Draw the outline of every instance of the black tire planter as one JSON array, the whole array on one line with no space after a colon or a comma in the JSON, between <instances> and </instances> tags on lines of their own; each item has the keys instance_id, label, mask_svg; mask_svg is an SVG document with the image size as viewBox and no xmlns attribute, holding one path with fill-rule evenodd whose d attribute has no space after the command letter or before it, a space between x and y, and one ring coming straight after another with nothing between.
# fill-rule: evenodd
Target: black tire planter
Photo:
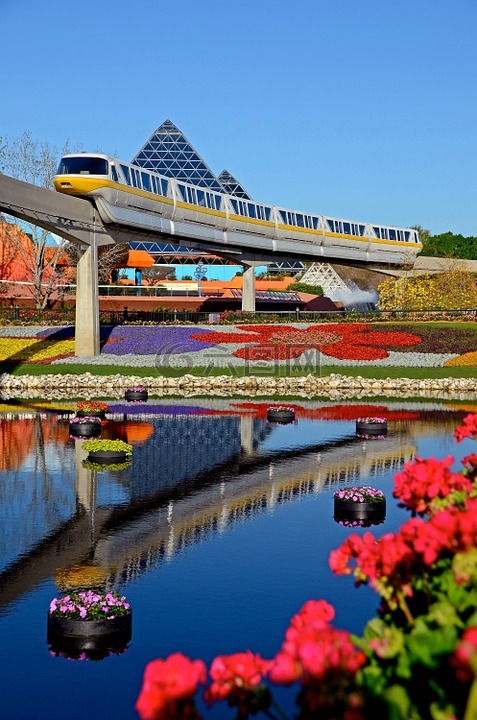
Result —
<instances>
[{"instance_id":1,"label":"black tire planter","mask_svg":"<svg viewBox=\"0 0 477 720\"><path fill-rule=\"evenodd\" d=\"M145 402L148 398L148 390L140 391L126 390L124 396L126 401L132 402L136 401L137 402Z\"/></svg>"},{"instance_id":2,"label":"black tire planter","mask_svg":"<svg viewBox=\"0 0 477 720\"><path fill-rule=\"evenodd\" d=\"M64 638L98 638L115 635L131 633L132 629L132 611L129 609L126 614L120 615L112 619L88 620L75 620L53 616L48 613L48 623L47 628L48 634Z\"/></svg>"},{"instance_id":3,"label":"black tire planter","mask_svg":"<svg viewBox=\"0 0 477 720\"><path fill-rule=\"evenodd\" d=\"M124 463L128 460L128 456L125 451L103 450L89 452L87 458L89 462L100 464L117 464Z\"/></svg>"},{"instance_id":4,"label":"black tire planter","mask_svg":"<svg viewBox=\"0 0 477 720\"><path fill-rule=\"evenodd\" d=\"M386 421L378 423L361 423L357 421L356 424L356 433L362 435L383 435L387 433L387 423Z\"/></svg>"},{"instance_id":5,"label":"black tire planter","mask_svg":"<svg viewBox=\"0 0 477 720\"><path fill-rule=\"evenodd\" d=\"M100 423L71 423L70 421L69 427L70 435L77 437L96 437L100 435L102 429Z\"/></svg>"},{"instance_id":6,"label":"black tire planter","mask_svg":"<svg viewBox=\"0 0 477 720\"><path fill-rule=\"evenodd\" d=\"M132 637L132 613L130 609L127 614L119 616L111 620L69 620L48 615L47 634L47 640L53 653L75 659L85 655L92 660L101 660L112 654L120 654L125 650Z\"/></svg>"},{"instance_id":7,"label":"black tire planter","mask_svg":"<svg viewBox=\"0 0 477 720\"><path fill-rule=\"evenodd\" d=\"M107 418L106 417L106 411L104 410L92 411L87 411L79 410L76 412L76 416L81 418L86 417L93 417L103 419Z\"/></svg>"},{"instance_id":8,"label":"black tire planter","mask_svg":"<svg viewBox=\"0 0 477 720\"><path fill-rule=\"evenodd\" d=\"M375 502L356 502L335 498L334 501L334 514L335 520L368 520L375 521L384 519L386 512L386 499Z\"/></svg>"},{"instance_id":9,"label":"black tire planter","mask_svg":"<svg viewBox=\"0 0 477 720\"><path fill-rule=\"evenodd\" d=\"M285 424L293 422L295 419L295 411L287 411L267 410L267 419L269 422L273 422Z\"/></svg>"}]
</instances>

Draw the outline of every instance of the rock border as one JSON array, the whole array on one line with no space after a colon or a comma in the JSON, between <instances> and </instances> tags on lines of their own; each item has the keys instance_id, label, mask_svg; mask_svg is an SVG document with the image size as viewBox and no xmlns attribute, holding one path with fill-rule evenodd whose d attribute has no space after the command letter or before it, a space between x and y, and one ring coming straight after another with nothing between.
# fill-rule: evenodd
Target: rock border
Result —
<instances>
[{"instance_id":1,"label":"rock border","mask_svg":"<svg viewBox=\"0 0 477 720\"><path fill-rule=\"evenodd\" d=\"M104 376L85 373L80 375L66 374L35 376L15 376L5 373L0 375L0 393L4 399L10 397L37 397L42 396L46 399L57 399L84 396L89 399L101 395L123 399L125 386L139 385L146 388L154 395L211 395L280 396L291 395L301 397L327 396L331 398L343 398L383 396L404 397L438 397L468 400L477 398L477 378L451 378L429 379L390 378L380 379L347 376L333 373L325 377L310 375L302 377L265 377L249 376L236 378L229 376L203 377L187 374L176 378L127 376L119 374Z\"/></svg>"}]
</instances>

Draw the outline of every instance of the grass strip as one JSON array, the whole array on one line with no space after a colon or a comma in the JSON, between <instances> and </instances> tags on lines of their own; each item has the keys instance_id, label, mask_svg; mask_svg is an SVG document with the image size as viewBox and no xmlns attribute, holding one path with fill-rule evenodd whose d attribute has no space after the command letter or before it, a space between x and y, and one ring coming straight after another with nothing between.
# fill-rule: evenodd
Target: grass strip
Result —
<instances>
[{"instance_id":1,"label":"grass strip","mask_svg":"<svg viewBox=\"0 0 477 720\"><path fill-rule=\"evenodd\" d=\"M301 377L310 374L320 378L333 374L374 379L399 378L420 379L459 378L477 378L477 367L402 367L370 365L366 366L324 366L311 373L308 368L292 368L285 366L278 366L274 368L233 366L221 368L213 367L193 367L189 368L161 367L160 372L157 368L124 366L55 364L55 365L8 363L0 363L0 373L8 373L15 376L28 375L35 376L61 374L81 375L88 372L97 376L115 375L145 377L163 377L168 378L181 377L187 374L199 377L215 377L219 376L238 377L251 376L265 378Z\"/></svg>"}]
</instances>

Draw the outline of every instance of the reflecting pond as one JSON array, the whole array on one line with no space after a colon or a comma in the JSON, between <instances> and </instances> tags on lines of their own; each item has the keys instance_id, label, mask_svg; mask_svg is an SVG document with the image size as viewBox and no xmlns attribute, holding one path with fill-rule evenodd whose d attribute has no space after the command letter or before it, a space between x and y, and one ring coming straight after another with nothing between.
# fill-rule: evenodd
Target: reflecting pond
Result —
<instances>
[{"instance_id":1,"label":"reflecting pond","mask_svg":"<svg viewBox=\"0 0 477 720\"><path fill-rule=\"evenodd\" d=\"M471 441L455 444L452 430L472 408L448 403L385 402L372 404L299 401L294 424L270 424L266 419L268 403L260 400L154 400L142 405L113 402L102 428L102 438L119 438L133 444L132 465L121 470L93 470L84 465L83 441L69 438L69 420L75 406L23 401L0 406L1 467L0 472L0 626L4 652L2 679L2 716L12 720L50 717L67 711L68 719L137 718L134 707L147 661L179 651L209 663L214 656L249 649L269 658L277 652L290 618L309 598L324 598L336 607L335 625L358 633L377 608L378 598L369 588L355 589L351 578L333 577L328 567L328 553L344 540L350 529L333 518L333 491L350 484L370 484L386 492L387 512L384 522L372 528L376 535L395 530L408 516L392 498L393 475L411 458L454 455L456 469L460 458L475 450ZM46 621L51 598L79 587L111 588L126 596L133 608L132 640L126 646L102 655L63 652L47 642ZM387 417L389 431L384 438L356 438L356 418L365 415ZM213 718L232 717L219 703L207 716ZM293 698L284 696L283 704L292 708Z\"/></svg>"}]
</instances>

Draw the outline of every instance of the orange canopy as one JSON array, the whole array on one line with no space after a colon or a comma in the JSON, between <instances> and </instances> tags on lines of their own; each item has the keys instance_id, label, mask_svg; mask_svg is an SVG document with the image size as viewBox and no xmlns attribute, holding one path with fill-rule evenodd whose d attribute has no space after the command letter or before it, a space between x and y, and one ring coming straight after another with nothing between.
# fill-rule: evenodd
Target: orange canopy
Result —
<instances>
[{"instance_id":1,"label":"orange canopy","mask_svg":"<svg viewBox=\"0 0 477 720\"><path fill-rule=\"evenodd\" d=\"M151 267L154 263L154 258L150 254L143 250L129 250L127 261L123 264L122 264L117 267L133 267L146 268Z\"/></svg>"}]
</instances>

